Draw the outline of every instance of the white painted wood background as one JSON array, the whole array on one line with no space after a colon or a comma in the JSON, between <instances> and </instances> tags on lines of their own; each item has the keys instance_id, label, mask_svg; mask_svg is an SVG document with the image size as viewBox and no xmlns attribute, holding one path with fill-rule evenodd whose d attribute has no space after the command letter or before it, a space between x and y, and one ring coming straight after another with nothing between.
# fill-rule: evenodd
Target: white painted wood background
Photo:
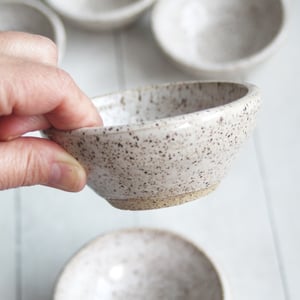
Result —
<instances>
[{"instance_id":1,"label":"white painted wood background","mask_svg":"<svg viewBox=\"0 0 300 300\"><path fill-rule=\"evenodd\" d=\"M56 279L65 262L85 243L99 234L121 228L139 226L166 228L187 236L206 250L223 268L232 292L233 300L300 300L300 99L299 95L300 79L300 1L294 1L291 9L286 40L279 52L246 80L261 87L263 95L263 107L255 133L243 148L228 175L215 192L205 198L177 207L145 212L127 212L114 209L88 188L76 195L40 186L0 192L0 300L50 300ZM154 42L149 25L149 16L145 16L141 21L126 30L113 33L94 33L67 26L67 48L63 66L74 78L83 90L91 97L120 89L160 82L194 79L179 71L169 63Z\"/></svg>"}]
</instances>

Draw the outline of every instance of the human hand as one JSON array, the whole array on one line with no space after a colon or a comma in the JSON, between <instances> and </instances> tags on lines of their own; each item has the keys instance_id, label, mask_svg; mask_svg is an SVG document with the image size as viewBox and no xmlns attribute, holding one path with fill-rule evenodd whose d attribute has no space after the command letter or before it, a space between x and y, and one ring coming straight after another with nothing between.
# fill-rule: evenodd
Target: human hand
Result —
<instances>
[{"instance_id":1,"label":"human hand","mask_svg":"<svg viewBox=\"0 0 300 300\"><path fill-rule=\"evenodd\" d=\"M53 42L43 37L29 34L13 32L0 32L0 190L21 186L40 184L70 191L80 191L86 183L86 172L79 163L59 146L53 142L45 139L21 136L27 132L46 129L52 127L64 130L103 125L100 117L88 98L78 87L67 73L57 67L57 49Z\"/></svg>"}]
</instances>

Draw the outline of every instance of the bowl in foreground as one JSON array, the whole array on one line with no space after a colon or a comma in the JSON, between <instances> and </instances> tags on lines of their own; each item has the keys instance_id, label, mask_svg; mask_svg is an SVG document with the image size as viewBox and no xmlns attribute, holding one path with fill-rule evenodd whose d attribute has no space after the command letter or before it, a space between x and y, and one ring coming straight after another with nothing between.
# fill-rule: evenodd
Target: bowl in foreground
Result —
<instances>
[{"instance_id":1,"label":"bowl in foreground","mask_svg":"<svg viewBox=\"0 0 300 300\"><path fill-rule=\"evenodd\" d=\"M175 205L201 197L213 191L227 172L240 147L253 129L260 103L259 91L255 86L245 83L223 82L207 82L181 82L154 86L107 95L94 99L94 103L103 119L105 127L99 128L84 128L71 131L47 130L46 134L70 153L85 167L88 173L88 184L115 207L134 210L158 208Z\"/></svg>"},{"instance_id":2,"label":"bowl in foreground","mask_svg":"<svg viewBox=\"0 0 300 300\"><path fill-rule=\"evenodd\" d=\"M214 263L209 259L203 251L190 242L170 232L151 229L131 229L116 232L99 237L86 246L72 258L63 271L58 281L55 292L54 300L75 300L83 299L87 300L98 299L106 300L111 299L119 300L130 299L141 299L154 300L161 299L184 300L228 300L229 298L226 282Z\"/></svg>"},{"instance_id":3,"label":"bowl in foreground","mask_svg":"<svg viewBox=\"0 0 300 300\"><path fill-rule=\"evenodd\" d=\"M59 59L62 59L65 49L65 45L66 35L64 26L58 16L49 8L40 1L30 0L0 0L0 31L18 31L41 35L45 36L52 40L57 45L59 54Z\"/></svg>"},{"instance_id":4,"label":"bowl in foreground","mask_svg":"<svg viewBox=\"0 0 300 300\"><path fill-rule=\"evenodd\" d=\"M280 0L249 0L245 1L235 0L226 1L220 0L203 1L205 0L160 0L155 7L152 16L152 26L155 38L162 49L181 69L204 79L223 78L238 79L246 75L252 68L266 59L276 50L281 42L285 26L285 15L284 2Z\"/></svg>"}]
</instances>

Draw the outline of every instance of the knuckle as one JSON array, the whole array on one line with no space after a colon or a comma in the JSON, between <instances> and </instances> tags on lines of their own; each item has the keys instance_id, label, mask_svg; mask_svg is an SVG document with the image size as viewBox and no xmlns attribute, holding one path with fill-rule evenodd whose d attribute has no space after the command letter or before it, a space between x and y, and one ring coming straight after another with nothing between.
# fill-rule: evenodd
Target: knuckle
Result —
<instances>
[{"instance_id":1,"label":"knuckle","mask_svg":"<svg viewBox=\"0 0 300 300\"><path fill-rule=\"evenodd\" d=\"M42 53L44 57L44 60L49 61L53 61L57 62L58 58L58 50L56 44L50 38L40 35L36 35L35 38L39 44L39 48L43 49L42 50Z\"/></svg>"},{"instance_id":2,"label":"knuckle","mask_svg":"<svg viewBox=\"0 0 300 300\"><path fill-rule=\"evenodd\" d=\"M56 78L57 78L59 83L60 89L63 93L67 90L74 87L75 84L73 79L72 78L69 73L62 69L58 68L56 68Z\"/></svg>"},{"instance_id":3,"label":"knuckle","mask_svg":"<svg viewBox=\"0 0 300 300\"><path fill-rule=\"evenodd\" d=\"M0 54L8 55L8 56L28 58L32 60L38 60L45 63L56 64L58 59L58 50L56 44L49 38L45 36L23 32L11 31L5 32L0 32Z\"/></svg>"},{"instance_id":4,"label":"knuckle","mask_svg":"<svg viewBox=\"0 0 300 300\"><path fill-rule=\"evenodd\" d=\"M24 158L23 167L24 171L23 174L22 183L21 185L25 186L39 183L43 183L45 177L43 173L41 168L42 164L42 158L38 151L36 151L36 149L30 141L26 141L26 155Z\"/></svg>"}]
</instances>

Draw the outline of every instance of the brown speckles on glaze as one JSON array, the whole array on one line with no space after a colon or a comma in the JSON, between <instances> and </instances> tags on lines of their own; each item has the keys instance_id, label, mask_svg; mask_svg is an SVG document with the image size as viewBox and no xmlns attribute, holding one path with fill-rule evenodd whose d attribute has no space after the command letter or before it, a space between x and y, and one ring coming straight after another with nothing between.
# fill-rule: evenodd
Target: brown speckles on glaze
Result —
<instances>
[{"instance_id":1,"label":"brown speckles on glaze","mask_svg":"<svg viewBox=\"0 0 300 300\"><path fill-rule=\"evenodd\" d=\"M129 229L115 232L101 236L87 245L71 259L61 275L55 290L54 300L105 299L121 300L128 299L139 299L156 300L160 299L193 300L203 299L208 300L229 300L228 288L219 269L215 265L197 246L175 234L165 231L150 229Z\"/></svg>"},{"instance_id":2,"label":"brown speckles on glaze","mask_svg":"<svg viewBox=\"0 0 300 300\"><path fill-rule=\"evenodd\" d=\"M148 209L174 205L199 198L215 188L225 175L238 150L253 128L260 102L260 97L255 86L236 83L218 82L189 82L164 85L110 95L99 98L95 102L107 127L101 128L91 128L64 132L52 130L48 131L50 137L78 159L88 171L88 184L98 193L114 205L126 209Z\"/></svg>"}]
</instances>

